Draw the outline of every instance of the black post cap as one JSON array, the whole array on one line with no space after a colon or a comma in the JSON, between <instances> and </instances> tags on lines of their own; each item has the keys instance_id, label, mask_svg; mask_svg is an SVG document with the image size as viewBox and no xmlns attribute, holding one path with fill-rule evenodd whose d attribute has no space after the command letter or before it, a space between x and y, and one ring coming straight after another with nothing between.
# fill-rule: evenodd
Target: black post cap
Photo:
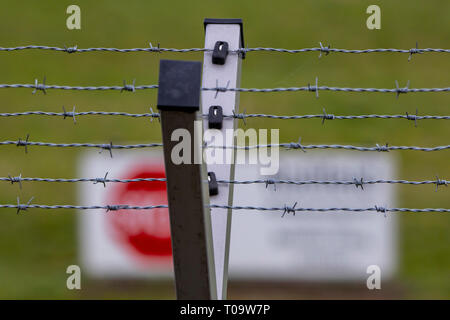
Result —
<instances>
[{"instance_id":1,"label":"black post cap","mask_svg":"<svg viewBox=\"0 0 450 320\"><path fill-rule=\"evenodd\" d=\"M164 60L160 60L158 98L157 107L162 110L173 110L198 111L200 106L201 82L202 66L201 62L195 61L167 60L162 59Z\"/></svg>"}]
</instances>

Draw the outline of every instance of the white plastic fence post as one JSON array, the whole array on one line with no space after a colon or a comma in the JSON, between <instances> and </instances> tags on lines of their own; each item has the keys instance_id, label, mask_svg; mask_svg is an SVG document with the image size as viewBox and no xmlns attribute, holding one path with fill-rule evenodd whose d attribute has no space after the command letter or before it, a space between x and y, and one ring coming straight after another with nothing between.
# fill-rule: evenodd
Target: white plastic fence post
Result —
<instances>
[{"instance_id":1,"label":"white plastic fence post","mask_svg":"<svg viewBox=\"0 0 450 320\"><path fill-rule=\"evenodd\" d=\"M229 53L222 59L228 45L228 52L244 47L242 19L205 19L204 23L205 29L205 48L212 49L219 46L222 53L222 58L216 59L214 52L208 51L204 53L203 72L202 83L203 87L240 87L242 53ZM232 210L228 209L226 213L221 209L211 208L211 216L214 253L218 299L226 299L228 272L229 251ZM224 92L208 91L202 91L202 106L203 114L209 114L211 107L220 106L224 115L231 115L239 110L239 92L228 91ZM217 179L234 180L234 166L235 152L231 149L224 149L223 154L223 164L207 164L208 172L214 172ZM210 204L224 204L233 205L233 184L225 185L219 184L218 195L210 195ZM233 130L238 126L235 118L224 118L220 129L216 127L225 138L227 130ZM234 146L234 135L232 140L224 139L223 145ZM209 121L207 116L204 120L204 129L209 128ZM214 142L207 144L213 146ZM234 159L231 164L229 159Z\"/></svg>"}]
</instances>

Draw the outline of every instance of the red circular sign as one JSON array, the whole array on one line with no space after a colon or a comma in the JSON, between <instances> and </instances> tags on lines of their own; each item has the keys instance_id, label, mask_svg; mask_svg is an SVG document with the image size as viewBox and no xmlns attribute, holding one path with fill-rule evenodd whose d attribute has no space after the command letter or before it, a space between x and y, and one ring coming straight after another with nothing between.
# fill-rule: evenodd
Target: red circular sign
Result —
<instances>
[{"instance_id":1,"label":"red circular sign","mask_svg":"<svg viewBox=\"0 0 450 320\"><path fill-rule=\"evenodd\" d=\"M112 227L114 238L127 248L130 253L143 262L155 261L155 259L161 262L171 262L171 257L172 253L171 246L169 214L167 208L159 208L161 209L138 210L124 210L112 211L108 213L109 225ZM120 183L114 184L114 188L109 195L108 203L113 204L126 204L139 206L167 204L167 197L166 182L160 181L142 181L140 182ZM144 165L139 167L134 166L130 173L122 177L122 179L153 178L165 178L164 166L154 166Z\"/></svg>"}]
</instances>

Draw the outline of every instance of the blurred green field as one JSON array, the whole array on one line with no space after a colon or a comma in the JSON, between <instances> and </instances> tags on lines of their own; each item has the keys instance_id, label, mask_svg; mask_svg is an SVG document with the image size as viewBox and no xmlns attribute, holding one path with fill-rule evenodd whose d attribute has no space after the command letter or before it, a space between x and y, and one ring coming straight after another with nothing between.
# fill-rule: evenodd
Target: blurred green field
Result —
<instances>
[{"instance_id":1,"label":"blurred green field","mask_svg":"<svg viewBox=\"0 0 450 320\"><path fill-rule=\"evenodd\" d=\"M150 42L173 48L203 47L203 18L243 18L245 39L249 47L265 46L287 48L317 47L319 41L337 48L413 48L417 40L420 47L448 48L450 41L450 1L432 1L432 5L419 1L267 1L85 1L1 1L0 47L35 44L88 47L145 47ZM75 212L30 210L17 216L12 209L0 209L0 298L162 298L173 297L171 290L162 289L152 293L128 288L126 292L114 287L107 290L89 290L89 282L83 282L83 290L74 293L66 289L66 266L77 263ZM319 59L317 52L292 55L254 52L247 55L242 67L242 87L303 86L319 77L319 85L392 88L396 79L402 87L409 79L412 87L449 87L449 54L434 53L415 55L409 63L407 54L331 54ZM31 83L46 76L47 84L88 85L121 85L124 78L130 83L135 78L137 85L157 83L159 58L202 60L202 54L108 53L69 54L46 51L21 51L17 52L0 52L0 83ZM445 214L402 214L400 218L400 268L397 281L405 288L403 298L450 298L450 216ZM318 114L325 107L329 114L395 114L414 113L417 107L420 114L448 115L449 93L410 93L395 99L395 94L369 94L322 92L317 100L312 92L241 94L241 108L251 113L296 114ZM300 135L304 144L327 143L369 145L379 144L430 146L449 144L450 128L447 121L420 121L416 129L412 121L392 120L328 121L322 126L319 119L281 122L249 119L246 125L258 128L280 128L280 141L296 141ZM83 117L74 125L71 119L36 117L0 118L0 140L15 140L30 133L30 141L115 143L156 142L161 140L159 123L141 119ZM75 105L78 111L96 110L142 113L156 107L156 91L142 90L134 93L50 91L33 95L29 89L0 89L0 113L39 110L61 112L63 104L68 109ZM14 146L2 146L0 150L0 176L15 175L42 177L75 177L79 150L29 147L28 154ZM396 178L417 180L450 178L449 151L429 153L398 150L399 168ZM23 201L35 196L35 203L51 204L76 203L75 185L24 183L22 189L3 181L0 185L0 203L15 203L18 195ZM436 193L433 185L423 186L400 186L398 205L404 207L433 207L450 208L449 188L441 187ZM82 15L82 30L67 31L65 10L69 4L79 4ZM366 7L371 4L379 4L382 17L381 30L371 31L366 28Z\"/></svg>"}]
</instances>

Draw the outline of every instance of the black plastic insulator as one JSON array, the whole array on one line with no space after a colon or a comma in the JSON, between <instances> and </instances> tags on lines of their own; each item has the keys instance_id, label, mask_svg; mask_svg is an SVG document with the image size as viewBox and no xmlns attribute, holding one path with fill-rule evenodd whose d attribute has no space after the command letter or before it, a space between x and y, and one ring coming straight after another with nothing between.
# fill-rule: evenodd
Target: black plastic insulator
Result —
<instances>
[{"instance_id":1,"label":"black plastic insulator","mask_svg":"<svg viewBox=\"0 0 450 320\"><path fill-rule=\"evenodd\" d=\"M219 193L218 189L218 185L215 174L214 172L208 172L209 193L210 196L216 195Z\"/></svg>"},{"instance_id":2,"label":"black plastic insulator","mask_svg":"<svg viewBox=\"0 0 450 320\"><path fill-rule=\"evenodd\" d=\"M225 64L228 53L229 46L227 42L223 41L217 41L215 44L212 56L212 63L214 64L223 65Z\"/></svg>"},{"instance_id":3,"label":"black plastic insulator","mask_svg":"<svg viewBox=\"0 0 450 320\"><path fill-rule=\"evenodd\" d=\"M210 106L208 114L208 128L213 129L220 129L222 128L223 118L223 110L221 106L216 105L214 106Z\"/></svg>"}]
</instances>

